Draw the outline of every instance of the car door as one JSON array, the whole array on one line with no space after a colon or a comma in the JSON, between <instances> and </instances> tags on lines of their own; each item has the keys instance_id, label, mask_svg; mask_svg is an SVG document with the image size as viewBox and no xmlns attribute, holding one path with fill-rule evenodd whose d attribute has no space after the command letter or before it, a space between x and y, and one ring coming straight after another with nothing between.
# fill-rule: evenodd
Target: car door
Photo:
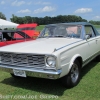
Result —
<instances>
[{"instance_id":1,"label":"car door","mask_svg":"<svg viewBox=\"0 0 100 100\"><path fill-rule=\"evenodd\" d=\"M96 41L97 51L99 55L100 53L100 32L99 34L96 30L95 35L96 35L95 39L96 37Z\"/></svg>"},{"instance_id":2,"label":"car door","mask_svg":"<svg viewBox=\"0 0 100 100\"><path fill-rule=\"evenodd\" d=\"M17 31L19 32L15 31L17 32L12 32L8 34L7 32L7 34L12 38L8 41L6 41L7 43L7 45L16 43L26 41L28 41L32 39L28 36L26 36L28 35L23 32Z\"/></svg>"},{"instance_id":3,"label":"car door","mask_svg":"<svg viewBox=\"0 0 100 100\"><path fill-rule=\"evenodd\" d=\"M7 41L6 41L8 45L11 44L17 43L20 42L25 41L25 38L23 36L16 32L11 32L13 33L9 33L9 35L11 38L11 40ZM8 33L7 32L7 34L8 34ZM11 36L11 34L12 34L12 35Z\"/></svg>"},{"instance_id":4,"label":"car door","mask_svg":"<svg viewBox=\"0 0 100 100\"><path fill-rule=\"evenodd\" d=\"M90 58L95 56L97 54L98 50L97 40L96 37L95 32L92 26L90 25L85 25L84 29L85 27L85 36L88 35L89 37L89 39L86 39L87 46L88 47L83 49L87 51L87 53L86 54L88 59L90 59Z\"/></svg>"}]
</instances>

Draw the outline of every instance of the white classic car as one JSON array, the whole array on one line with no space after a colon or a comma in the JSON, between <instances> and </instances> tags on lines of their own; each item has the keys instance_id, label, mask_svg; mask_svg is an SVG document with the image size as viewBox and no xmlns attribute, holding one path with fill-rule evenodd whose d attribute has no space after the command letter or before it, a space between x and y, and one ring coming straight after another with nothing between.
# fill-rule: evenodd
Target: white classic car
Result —
<instances>
[{"instance_id":1,"label":"white classic car","mask_svg":"<svg viewBox=\"0 0 100 100\"><path fill-rule=\"evenodd\" d=\"M79 83L80 79L81 69L89 62L100 54L100 35L94 27L90 23L84 22L76 22L72 23L64 23L52 24L46 25L44 29L41 32L38 38L34 41L28 41L20 43L14 44L0 48L0 69L4 71L8 72L14 77L25 77L30 76L44 78L52 79L56 79L60 78L64 86L65 85L67 87L71 87L75 86Z\"/></svg>"}]
</instances>

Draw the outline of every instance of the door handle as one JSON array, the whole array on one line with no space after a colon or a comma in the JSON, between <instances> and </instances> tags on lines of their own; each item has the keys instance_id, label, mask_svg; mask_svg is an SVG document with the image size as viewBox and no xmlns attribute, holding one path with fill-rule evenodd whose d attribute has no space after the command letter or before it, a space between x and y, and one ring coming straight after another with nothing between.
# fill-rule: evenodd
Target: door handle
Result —
<instances>
[{"instance_id":1,"label":"door handle","mask_svg":"<svg viewBox=\"0 0 100 100\"><path fill-rule=\"evenodd\" d=\"M96 43L98 43L98 40L96 40Z\"/></svg>"},{"instance_id":2,"label":"door handle","mask_svg":"<svg viewBox=\"0 0 100 100\"><path fill-rule=\"evenodd\" d=\"M98 41L97 39L96 41Z\"/></svg>"}]
</instances>

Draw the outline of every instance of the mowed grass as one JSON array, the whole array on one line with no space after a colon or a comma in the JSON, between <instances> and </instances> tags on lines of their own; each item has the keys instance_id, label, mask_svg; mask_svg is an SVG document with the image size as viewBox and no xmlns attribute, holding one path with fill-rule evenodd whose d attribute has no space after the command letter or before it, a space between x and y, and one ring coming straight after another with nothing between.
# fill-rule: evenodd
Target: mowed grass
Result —
<instances>
[{"instance_id":1,"label":"mowed grass","mask_svg":"<svg viewBox=\"0 0 100 100\"><path fill-rule=\"evenodd\" d=\"M93 25L97 28L100 28L100 25Z\"/></svg>"},{"instance_id":2,"label":"mowed grass","mask_svg":"<svg viewBox=\"0 0 100 100\"><path fill-rule=\"evenodd\" d=\"M1 97L2 96L8 96L12 95L14 97L11 98L5 99L2 98L1 100L12 100L12 98L14 99L21 100L54 100L100 100L100 63L98 62L92 61L82 69L81 81L80 82L76 87L69 89L66 88L61 85L59 80L55 80L43 79L30 77L26 78L15 79L8 73L1 71L0 72L0 99ZM30 96L31 96L30 99L27 98ZM27 97L23 98L21 98L25 96ZM19 95L20 97L20 98L18 97Z\"/></svg>"},{"instance_id":3,"label":"mowed grass","mask_svg":"<svg viewBox=\"0 0 100 100\"><path fill-rule=\"evenodd\" d=\"M36 27L36 31L37 30L41 31L45 26L46 25L40 25Z\"/></svg>"},{"instance_id":4,"label":"mowed grass","mask_svg":"<svg viewBox=\"0 0 100 100\"><path fill-rule=\"evenodd\" d=\"M25 78L16 79L12 77L11 76L10 74L6 72L0 71L0 99L3 100L100 100L100 62L92 61L82 69L81 79L79 84L76 87L69 89L66 88L61 85L59 80L51 80L47 79L35 78L31 77ZM38 30L40 30L45 26L41 25L43 26L38 27Z\"/></svg>"}]
</instances>

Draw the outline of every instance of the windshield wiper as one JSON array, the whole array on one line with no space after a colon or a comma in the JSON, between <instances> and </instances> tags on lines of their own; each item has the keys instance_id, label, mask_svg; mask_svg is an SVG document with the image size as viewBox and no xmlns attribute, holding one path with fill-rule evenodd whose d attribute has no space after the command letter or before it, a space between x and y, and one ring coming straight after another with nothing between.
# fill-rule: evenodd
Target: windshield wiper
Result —
<instances>
[{"instance_id":1,"label":"windshield wiper","mask_svg":"<svg viewBox=\"0 0 100 100\"><path fill-rule=\"evenodd\" d=\"M37 37L40 38L49 38L53 36L39 36L41 37Z\"/></svg>"},{"instance_id":2,"label":"windshield wiper","mask_svg":"<svg viewBox=\"0 0 100 100\"><path fill-rule=\"evenodd\" d=\"M56 35L54 36L42 36L37 38L50 38L53 37L51 38L56 37L66 37L62 35Z\"/></svg>"},{"instance_id":3,"label":"windshield wiper","mask_svg":"<svg viewBox=\"0 0 100 100\"><path fill-rule=\"evenodd\" d=\"M62 35L54 35L56 36L52 36L55 37L65 37Z\"/></svg>"}]
</instances>

